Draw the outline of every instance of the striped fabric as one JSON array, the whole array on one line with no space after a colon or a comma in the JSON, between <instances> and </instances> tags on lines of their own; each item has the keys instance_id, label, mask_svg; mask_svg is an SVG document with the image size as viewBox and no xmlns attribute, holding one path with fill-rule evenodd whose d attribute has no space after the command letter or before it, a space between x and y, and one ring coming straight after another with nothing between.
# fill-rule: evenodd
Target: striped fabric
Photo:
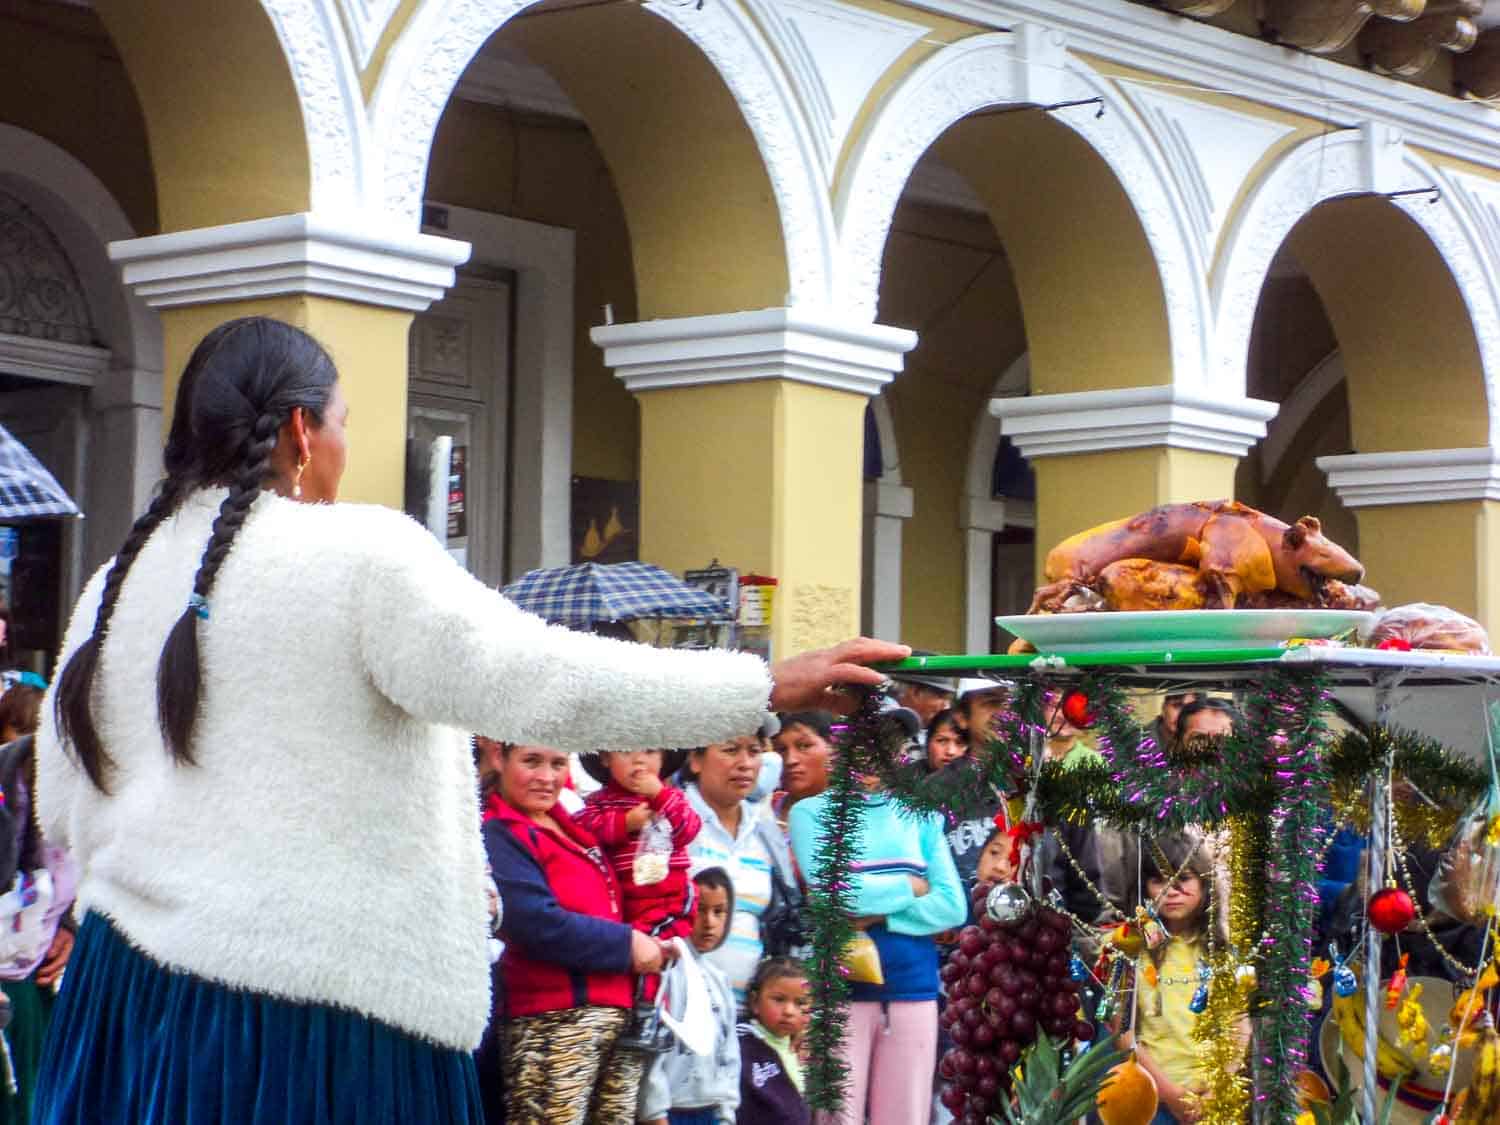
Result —
<instances>
[{"instance_id":1,"label":"striped fabric","mask_svg":"<svg viewBox=\"0 0 1500 1125\"><path fill-rule=\"evenodd\" d=\"M532 570L500 591L517 605L553 623L585 628L600 622L624 621L646 617L699 618L723 619L729 611L721 599L690 585L659 567L643 563L629 562L603 565L588 562L573 567Z\"/></svg>"},{"instance_id":2,"label":"striped fabric","mask_svg":"<svg viewBox=\"0 0 1500 1125\"><path fill-rule=\"evenodd\" d=\"M705 955L705 959L723 971L730 981L738 1005L743 1009L746 991L764 951L760 931L760 917L770 903L772 858L755 826L763 813L758 805L746 801L737 834L732 838L714 812L701 798L696 785L688 785L685 792L704 824L689 849L692 873L715 866L724 868L729 875L735 894L735 910L727 939L719 949Z\"/></svg>"},{"instance_id":3,"label":"striped fabric","mask_svg":"<svg viewBox=\"0 0 1500 1125\"><path fill-rule=\"evenodd\" d=\"M80 511L53 476L22 443L0 426L0 519L10 520L54 516L76 516Z\"/></svg>"}]
</instances>

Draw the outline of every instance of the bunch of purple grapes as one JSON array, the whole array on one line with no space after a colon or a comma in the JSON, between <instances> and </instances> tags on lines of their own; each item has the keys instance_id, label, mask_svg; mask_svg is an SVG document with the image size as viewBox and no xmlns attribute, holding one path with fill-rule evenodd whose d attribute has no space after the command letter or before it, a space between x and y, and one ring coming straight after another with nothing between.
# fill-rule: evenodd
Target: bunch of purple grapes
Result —
<instances>
[{"instance_id":1,"label":"bunch of purple grapes","mask_svg":"<svg viewBox=\"0 0 1500 1125\"><path fill-rule=\"evenodd\" d=\"M988 887L982 884L974 890L979 923L962 929L957 947L941 971L946 1003L939 1020L954 1045L939 1060L939 1074L946 1084L940 1099L961 1125L986 1125L1010 1091L1010 1070L1042 1032L1061 1042L1093 1039L1094 1027L1080 1016L1081 983L1071 977L1071 920L1064 914L1037 904L1019 921L1001 924L983 912Z\"/></svg>"}]
</instances>

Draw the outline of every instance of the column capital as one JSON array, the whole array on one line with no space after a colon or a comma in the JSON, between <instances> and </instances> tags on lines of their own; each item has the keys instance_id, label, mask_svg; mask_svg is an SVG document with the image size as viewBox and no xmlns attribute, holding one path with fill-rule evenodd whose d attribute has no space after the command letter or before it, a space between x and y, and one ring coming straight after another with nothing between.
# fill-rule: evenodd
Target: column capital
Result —
<instances>
[{"instance_id":1,"label":"column capital","mask_svg":"<svg viewBox=\"0 0 1500 1125\"><path fill-rule=\"evenodd\" d=\"M110 258L122 267L123 279L148 305L157 308L304 294L416 312L424 310L455 283L455 267L468 259L471 247L465 242L404 230L391 222L362 216L358 221L304 212L114 242L109 245Z\"/></svg>"},{"instance_id":2,"label":"column capital","mask_svg":"<svg viewBox=\"0 0 1500 1125\"><path fill-rule=\"evenodd\" d=\"M1240 457L1266 434L1267 422L1277 411L1276 403L1244 397L1211 397L1203 391L1168 384L1144 387L992 399L989 412L1002 420L1002 429L1026 458L1165 446Z\"/></svg>"},{"instance_id":3,"label":"column capital","mask_svg":"<svg viewBox=\"0 0 1500 1125\"><path fill-rule=\"evenodd\" d=\"M1317 458L1316 465L1327 475L1329 484L1344 505L1351 508L1463 501L1500 500L1500 451L1485 447L1326 456Z\"/></svg>"},{"instance_id":4,"label":"column capital","mask_svg":"<svg viewBox=\"0 0 1500 1125\"><path fill-rule=\"evenodd\" d=\"M771 309L601 326L591 330L592 340L604 350L604 359L631 392L768 379L788 380L870 396L877 395L903 366L903 356L917 344L915 332L826 313L790 308Z\"/></svg>"}]
</instances>

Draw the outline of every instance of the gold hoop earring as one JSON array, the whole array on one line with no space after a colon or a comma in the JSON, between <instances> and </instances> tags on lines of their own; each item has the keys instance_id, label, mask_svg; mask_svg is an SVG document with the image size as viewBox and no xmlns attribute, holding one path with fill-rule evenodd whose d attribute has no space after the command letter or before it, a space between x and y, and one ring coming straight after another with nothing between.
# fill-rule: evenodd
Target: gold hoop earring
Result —
<instances>
[{"instance_id":1,"label":"gold hoop earring","mask_svg":"<svg viewBox=\"0 0 1500 1125\"><path fill-rule=\"evenodd\" d=\"M298 462L292 493L294 499L301 500L303 495L302 482L303 475L307 466L310 462L311 458L309 456Z\"/></svg>"}]
</instances>

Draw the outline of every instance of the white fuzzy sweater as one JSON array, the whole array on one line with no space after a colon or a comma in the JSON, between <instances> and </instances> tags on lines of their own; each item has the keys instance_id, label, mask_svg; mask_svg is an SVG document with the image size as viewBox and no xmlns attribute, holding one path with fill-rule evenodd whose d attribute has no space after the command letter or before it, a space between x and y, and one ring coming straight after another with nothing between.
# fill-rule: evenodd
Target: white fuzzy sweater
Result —
<instances>
[{"instance_id":1,"label":"white fuzzy sweater","mask_svg":"<svg viewBox=\"0 0 1500 1125\"><path fill-rule=\"evenodd\" d=\"M698 745L754 730L771 687L764 663L748 655L654 650L549 627L466 574L419 525L392 510L358 505L304 505L267 494L256 501L220 573L207 620L199 623L203 691L194 744L197 766L174 765L159 734L155 699L157 663L166 635L185 607L223 491L197 493L151 537L128 575L102 655L93 711L104 745L117 763L108 797L95 790L60 747L49 696L39 737L39 809L48 839L71 847L82 868L79 906L106 914L130 941L160 962L217 982L277 996L350 1008L451 1048L475 1048L490 1016L483 854L468 733L571 749ZM103 585L97 573L75 608L63 659L89 634Z\"/></svg>"}]
</instances>

